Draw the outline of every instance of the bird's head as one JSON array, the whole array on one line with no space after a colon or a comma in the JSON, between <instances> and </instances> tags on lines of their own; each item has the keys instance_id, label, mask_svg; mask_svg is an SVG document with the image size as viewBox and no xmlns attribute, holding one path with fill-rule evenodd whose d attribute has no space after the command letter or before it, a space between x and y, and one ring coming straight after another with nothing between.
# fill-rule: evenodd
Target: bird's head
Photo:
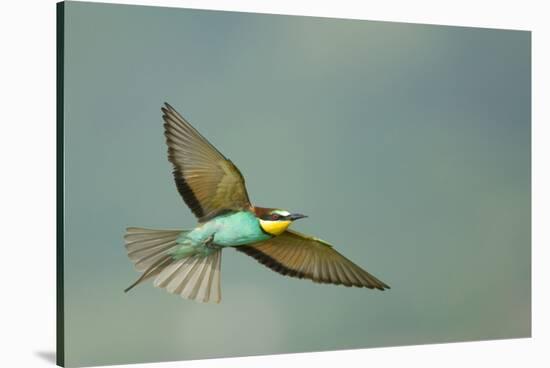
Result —
<instances>
[{"instance_id":1,"label":"bird's head","mask_svg":"<svg viewBox=\"0 0 550 368\"><path fill-rule=\"evenodd\" d=\"M260 226L264 232L269 234L275 236L282 234L290 225L294 221L308 216L297 213L291 213L285 210L269 208L255 207L255 214L259 221Z\"/></svg>"}]
</instances>

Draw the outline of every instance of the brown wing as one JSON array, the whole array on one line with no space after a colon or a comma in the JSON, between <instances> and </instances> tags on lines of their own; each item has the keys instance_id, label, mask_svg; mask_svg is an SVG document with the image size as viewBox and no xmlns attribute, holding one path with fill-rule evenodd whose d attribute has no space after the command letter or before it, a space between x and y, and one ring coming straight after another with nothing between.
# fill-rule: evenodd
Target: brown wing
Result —
<instances>
[{"instance_id":1,"label":"brown wing","mask_svg":"<svg viewBox=\"0 0 550 368\"><path fill-rule=\"evenodd\" d=\"M245 185L244 178L236 166L226 158L178 113L168 103L162 108L166 139L168 147L168 157L174 168L173 172L178 190L185 202L200 221L205 221L225 211L248 209L251 207Z\"/></svg>"},{"instance_id":2,"label":"brown wing","mask_svg":"<svg viewBox=\"0 0 550 368\"><path fill-rule=\"evenodd\" d=\"M292 230L288 230L282 234L269 240L246 246L239 246L234 248L253 257L261 263L275 271L284 275L300 278L306 278L318 283L342 284L348 286L375 288L380 290L389 289L390 287L349 260L339 253L329 244L317 238L308 236Z\"/></svg>"}]
</instances>

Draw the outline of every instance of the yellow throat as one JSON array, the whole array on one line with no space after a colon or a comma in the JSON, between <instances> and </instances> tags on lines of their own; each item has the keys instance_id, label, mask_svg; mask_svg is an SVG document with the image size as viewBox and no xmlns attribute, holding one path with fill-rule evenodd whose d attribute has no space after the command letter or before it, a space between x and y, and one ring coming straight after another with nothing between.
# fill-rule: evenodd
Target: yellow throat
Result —
<instances>
[{"instance_id":1,"label":"yellow throat","mask_svg":"<svg viewBox=\"0 0 550 368\"><path fill-rule=\"evenodd\" d=\"M271 235L276 236L282 234L289 226L292 222L293 221L271 221L267 220L259 219L260 225L263 230L267 233Z\"/></svg>"}]
</instances>

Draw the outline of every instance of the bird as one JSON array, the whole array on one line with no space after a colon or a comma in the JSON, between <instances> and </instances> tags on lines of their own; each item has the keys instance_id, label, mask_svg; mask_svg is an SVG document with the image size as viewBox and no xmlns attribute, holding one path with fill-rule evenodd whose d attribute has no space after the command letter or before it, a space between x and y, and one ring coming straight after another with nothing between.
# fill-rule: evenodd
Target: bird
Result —
<instances>
[{"instance_id":1,"label":"bird","mask_svg":"<svg viewBox=\"0 0 550 368\"><path fill-rule=\"evenodd\" d=\"M128 227L124 236L127 255L141 275L124 292L147 280L153 279L154 286L198 302L221 303L221 256L224 249L233 248L255 259L275 272L295 278L312 280L317 283L383 290L390 287L342 255L329 243L316 237L303 234L289 228L292 223L308 216L278 208L259 207L251 204L242 174L238 168L204 137L167 102L161 108L169 160L173 167L173 175L178 192L198 220L197 226L190 230L164 230L135 227Z\"/></svg>"}]
</instances>

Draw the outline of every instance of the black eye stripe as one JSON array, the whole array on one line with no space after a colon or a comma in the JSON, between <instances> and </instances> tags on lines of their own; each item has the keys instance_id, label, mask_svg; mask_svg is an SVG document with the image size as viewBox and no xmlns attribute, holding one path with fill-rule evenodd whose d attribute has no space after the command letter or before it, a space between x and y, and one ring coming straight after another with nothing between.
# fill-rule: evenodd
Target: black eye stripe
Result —
<instances>
[{"instance_id":1,"label":"black eye stripe","mask_svg":"<svg viewBox=\"0 0 550 368\"><path fill-rule=\"evenodd\" d=\"M273 214L268 214L261 217L262 220L273 221L277 221L286 219L290 216L284 216L280 214L275 213Z\"/></svg>"}]
</instances>

